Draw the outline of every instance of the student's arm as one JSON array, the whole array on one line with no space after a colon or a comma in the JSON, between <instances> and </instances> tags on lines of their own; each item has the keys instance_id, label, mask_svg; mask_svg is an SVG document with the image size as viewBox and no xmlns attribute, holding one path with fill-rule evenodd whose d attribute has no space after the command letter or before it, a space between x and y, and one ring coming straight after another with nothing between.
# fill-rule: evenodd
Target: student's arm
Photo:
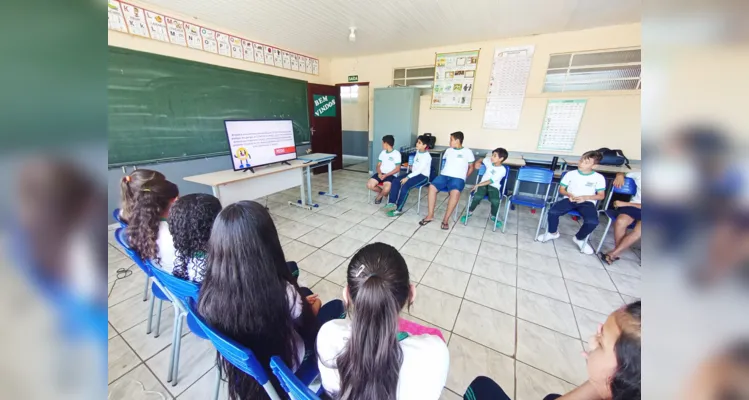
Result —
<instances>
[{"instance_id":1,"label":"student's arm","mask_svg":"<svg viewBox=\"0 0 749 400\"><path fill-rule=\"evenodd\" d=\"M378 176L383 174L382 173L380 168L382 163L380 162L382 161L378 161L378 163L376 167L376 171L378 175Z\"/></svg>"},{"instance_id":2,"label":"student's arm","mask_svg":"<svg viewBox=\"0 0 749 400\"><path fill-rule=\"evenodd\" d=\"M478 187L485 186L486 186L492 183L491 179L484 181L477 183L479 184L474 185L471 191L474 192L476 191Z\"/></svg>"},{"instance_id":3,"label":"student's arm","mask_svg":"<svg viewBox=\"0 0 749 400\"><path fill-rule=\"evenodd\" d=\"M625 179L625 175L622 173L617 173L615 178L613 182L613 186L617 188L621 188L623 186Z\"/></svg>"},{"instance_id":4,"label":"student's arm","mask_svg":"<svg viewBox=\"0 0 749 400\"><path fill-rule=\"evenodd\" d=\"M614 206L617 208L624 207L633 207L641 209L641 203L623 202L625 201L618 200L614 202Z\"/></svg>"},{"instance_id":5,"label":"student's arm","mask_svg":"<svg viewBox=\"0 0 749 400\"><path fill-rule=\"evenodd\" d=\"M561 180L559 186L559 193L560 195L569 197L571 201L575 201L575 195L567 191L567 188L570 182L570 175L568 172Z\"/></svg>"},{"instance_id":6,"label":"student's arm","mask_svg":"<svg viewBox=\"0 0 749 400\"><path fill-rule=\"evenodd\" d=\"M474 165L473 163L469 163L468 171L467 172L466 179L471 175L474 170Z\"/></svg>"},{"instance_id":7,"label":"student's arm","mask_svg":"<svg viewBox=\"0 0 749 400\"><path fill-rule=\"evenodd\" d=\"M590 200L594 200L598 201L599 200L603 200L605 197L605 189L601 190L598 190L595 195L581 196L576 197L576 201L579 202Z\"/></svg>"}]
</instances>

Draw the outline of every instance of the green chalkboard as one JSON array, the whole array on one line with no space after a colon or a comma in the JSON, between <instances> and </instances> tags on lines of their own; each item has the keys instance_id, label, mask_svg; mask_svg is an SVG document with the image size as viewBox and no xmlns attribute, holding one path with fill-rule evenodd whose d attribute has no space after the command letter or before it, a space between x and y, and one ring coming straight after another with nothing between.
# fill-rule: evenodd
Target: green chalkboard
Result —
<instances>
[{"instance_id":1,"label":"green chalkboard","mask_svg":"<svg viewBox=\"0 0 749 400\"><path fill-rule=\"evenodd\" d=\"M309 124L307 104L307 82L298 80L233 69L109 46L108 87L108 110L109 167L191 159L229 154L223 121L229 119L292 119L296 144L309 141Z\"/></svg>"}]
</instances>

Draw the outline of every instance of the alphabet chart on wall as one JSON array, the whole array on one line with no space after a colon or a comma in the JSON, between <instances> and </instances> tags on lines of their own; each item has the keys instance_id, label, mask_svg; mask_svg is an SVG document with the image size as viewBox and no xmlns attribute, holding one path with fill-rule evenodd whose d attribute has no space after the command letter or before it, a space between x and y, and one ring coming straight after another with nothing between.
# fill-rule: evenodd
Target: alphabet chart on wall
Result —
<instances>
[{"instance_id":1,"label":"alphabet chart on wall","mask_svg":"<svg viewBox=\"0 0 749 400\"><path fill-rule=\"evenodd\" d=\"M540 150L551 150L572 151L583 115L587 101L583 99L578 99L574 100L548 100L546 112L537 149Z\"/></svg>"}]
</instances>

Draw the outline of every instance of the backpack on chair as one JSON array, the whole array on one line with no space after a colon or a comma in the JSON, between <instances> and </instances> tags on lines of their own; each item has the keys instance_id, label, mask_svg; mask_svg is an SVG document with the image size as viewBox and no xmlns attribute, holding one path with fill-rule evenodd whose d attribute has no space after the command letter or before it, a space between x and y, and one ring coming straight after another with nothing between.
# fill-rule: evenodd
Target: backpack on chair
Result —
<instances>
[{"instance_id":1,"label":"backpack on chair","mask_svg":"<svg viewBox=\"0 0 749 400\"><path fill-rule=\"evenodd\" d=\"M631 169L628 158L624 155L622 150L618 149L614 150L607 148L601 148L597 150L603 156L599 164L604 165L610 165L619 166L624 165L628 168Z\"/></svg>"}]
</instances>

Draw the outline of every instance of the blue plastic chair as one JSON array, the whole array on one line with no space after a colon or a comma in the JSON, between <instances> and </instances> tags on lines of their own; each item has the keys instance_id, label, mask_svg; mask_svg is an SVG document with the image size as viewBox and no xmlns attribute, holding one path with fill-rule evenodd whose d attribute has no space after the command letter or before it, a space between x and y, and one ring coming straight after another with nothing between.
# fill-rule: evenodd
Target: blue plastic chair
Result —
<instances>
[{"instance_id":1,"label":"blue plastic chair","mask_svg":"<svg viewBox=\"0 0 749 400\"><path fill-rule=\"evenodd\" d=\"M418 192L417 211L417 215L420 211L420 201L422 197L422 190L423 188L428 186L429 185L429 181L426 182L420 185L415 186L411 189L416 188L418 188ZM415 153L410 153L408 159L408 165L407 172L411 172L414 163L415 157Z\"/></svg>"},{"instance_id":2,"label":"blue plastic chair","mask_svg":"<svg viewBox=\"0 0 749 400\"><path fill-rule=\"evenodd\" d=\"M536 167L520 167L517 178L514 184L513 194L509 198L506 204L506 209L504 221L507 221L511 205L521 205L541 210L541 214L534 239L537 240L547 207L547 201L554 174L552 170ZM519 188L522 182L541 184L547 185L546 191L543 198L531 195L522 194L518 194ZM506 230L507 224L505 223L502 230L503 234Z\"/></svg>"},{"instance_id":3,"label":"blue plastic chair","mask_svg":"<svg viewBox=\"0 0 749 400\"><path fill-rule=\"evenodd\" d=\"M626 178L621 188L613 187L608 196L605 202L604 213L608 219L607 224L600 241L596 249L596 254L599 254L611 224L613 220L617 218L619 214L618 210L610 210L608 209L613 193L634 196L638 189L635 182L632 178ZM638 221L635 221L627 227L632 230L636 225Z\"/></svg>"},{"instance_id":4,"label":"blue plastic chair","mask_svg":"<svg viewBox=\"0 0 749 400\"><path fill-rule=\"evenodd\" d=\"M282 387L290 397L295 400L320 400L317 394L311 391L285 364L281 358L277 356L272 356L270 362L271 370L278 379Z\"/></svg>"},{"instance_id":5,"label":"blue plastic chair","mask_svg":"<svg viewBox=\"0 0 749 400\"><path fill-rule=\"evenodd\" d=\"M251 350L243 346L215 330L206 323L198 314L196 308L196 302L192 299L187 299L186 304L186 308L188 315L194 319L205 334L225 360L254 378L265 390L271 400L281 400L273 385L272 385L265 370L256 358ZM217 378L214 398L218 397L220 382ZM221 367L216 367L220 378Z\"/></svg>"},{"instance_id":6,"label":"blue plastic chair","mask_svg":"<svg viewBox=\"0 0 749 400\"><path fill-rule=\"evenodd\" d=\"M131 259L146 275L145 288L143 301L147 300L148 289L153 274L148 264L142 260L140 256L127 244L127 238L125 235L125 228L117 228L115 231L115 239L118 243L124 249L126 253ZM157 285L153 284L151 287L153 293L149 307L148 321L147 326L147 334L151 333L152 329L153 311L156 297L159 299L159 309L155 337L159 337L162 306L164 300L170 300L167 296Z\"/></svg>"},{"instance_id":7,"label":"blue plastic chair","mask_svg":"<svg viewBox=\"0 0 749 400\"><path fill-rule=\"evenodd\" d=\"M505 174L500 183L500 187L499 191L500 195L500 202L495 217L495 221L497 221L499 220L499 213L501 209L502 201L508 197L505 194L506 183L509 176L510 170L509 166L504 165L505 170ZM471 193L467 202L464 215L466 216L465 220L464 225L467 225L468 219L467 217L470 205L475 194ZM486 172L486 166L482 163L477 176L475 184L479 183L481 178ZM493 227L493 232L497 231L496 230L496 222L495 222ZM484 199L488 199L488 195L484 195Z\"/></svg>"},{"instance_id":8,"label":"blue plastic chair","mask_svg":"<svg viewBox=\"0 0 749 400\"><path fill-rule=\"evenodd\" d=\"M119 223L122 228L126 228L128 225L121 217L120 212L122 211L118 208L115 208L112 213L113 219Z\"/></svg>"},{"instance_id":9,"label":"blue plastic chair","mask_svg":"<svg viewBox=\"0 0 749 400\"><path fill-rule=\"evenodd\" d=\"M200 288L199 284L176 277L147 262L147 264L151 269L155 281L154 283L167 296L169 301L173 304L174 310L174 317L172 349L168 374L167 382L171 382L172 386L176 386L178 382L178 378L179 360L182 334L183 316L187 321L188 325L192 333L203 339L209 339L194 319L188 315L185 303L188 298L197 301Z\"/></svg>"}]
</instances>

